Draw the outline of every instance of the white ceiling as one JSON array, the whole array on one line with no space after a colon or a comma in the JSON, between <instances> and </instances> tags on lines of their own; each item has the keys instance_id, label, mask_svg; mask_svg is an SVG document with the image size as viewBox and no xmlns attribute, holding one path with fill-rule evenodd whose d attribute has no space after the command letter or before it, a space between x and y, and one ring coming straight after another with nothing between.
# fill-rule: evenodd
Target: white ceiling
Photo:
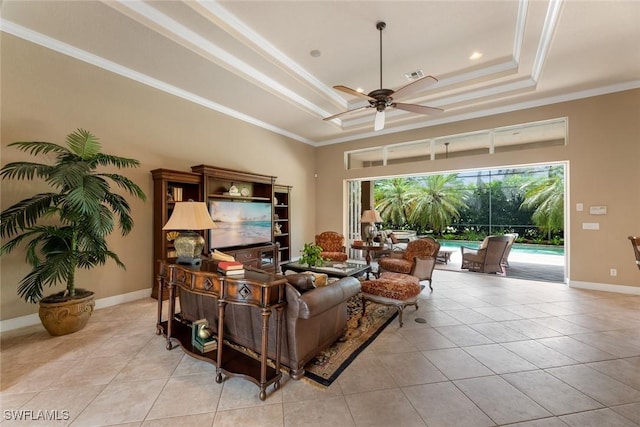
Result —
<instances>
[{"instance_id":1,"label":"white ceiling","mask_svg":"<svg viewBox=\"0 0 640 427\"><path fill-rule=\"evenodd\" d=\"M530 107L640 87L640 1L278 1L37 1L3 0L1 30L151 86L312 145L323 145ZM383 87L396 90L409 82L403 74L420 70L439 79L439 83L404 101L443 108L444 114L427 116L396 110L388 111L385 130L373 132L374 109L367 109L327 123L323 118L364 104L362 100L331 88L338 84L369 92L380 87L379 33L375 26L381 20L388 24L383 33ZM475 50L484 54L479 60L468 59ZM320 50L320 57L311 57L311 50Z\"/></svg>"}]
</instances>

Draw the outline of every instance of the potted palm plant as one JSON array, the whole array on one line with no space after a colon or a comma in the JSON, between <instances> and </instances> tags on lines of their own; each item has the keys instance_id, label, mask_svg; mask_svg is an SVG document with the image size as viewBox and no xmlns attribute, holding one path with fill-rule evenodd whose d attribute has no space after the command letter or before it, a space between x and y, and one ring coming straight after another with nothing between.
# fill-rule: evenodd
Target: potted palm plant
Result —
<instances>
[{"instance_id":1,"label":"potted palm plant","mask_svg":"<svg viewBox=\"0 0 640 427\"><path fill-rule=\"evenodd\" d=\"M137 160L104 154L97 138L86 130L78 129L66 137L66 146L48 142L15 142L9 145L34 156L51 154L56 156L53 164L36 163L24 161L9 163L0 169L0 178L22 180L42 179L52 188L52 192L38 193L3 210L0 215L0 237L9 239L0 248L0 255L11 252L23 243L26 247L26 260L33 269L18 284L18 294L28 302L40 303L39 315L44 326L51 335L64 335L82 329L91 316L94 305L94 292L76 287L75 274L78 269L90 269L112 259L120 267L125 267L118 256L108 248L106 237L117 227L124 237L134 227L129 204L124 197L112 191L111 183L139 199L146 200L146 196L140 187L123 175L96 171L100 167L111 166L119 169L140 166ZM64 291L43 298L43 287L54 286L60 282L67 286Z\"/></svg>"}]
</instances>

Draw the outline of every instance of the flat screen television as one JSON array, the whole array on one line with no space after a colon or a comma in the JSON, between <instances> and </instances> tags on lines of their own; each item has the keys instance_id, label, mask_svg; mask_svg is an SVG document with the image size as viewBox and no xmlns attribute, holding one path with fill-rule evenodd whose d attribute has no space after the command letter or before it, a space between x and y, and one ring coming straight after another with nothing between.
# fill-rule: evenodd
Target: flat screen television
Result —
<instances>
[{"instance_id":1,"label":"flat screen television","mask_svg":"<svg viewBox=\"0 0 640 427\"><path fill-rule=\"evenodd\" d=\"M209 201L209 212L217 227L209 230L210 250L229 247L250 245L271 242L272 238L272 204L267 202L247 202L223 200Z\"/></svg>"}]
</instances>

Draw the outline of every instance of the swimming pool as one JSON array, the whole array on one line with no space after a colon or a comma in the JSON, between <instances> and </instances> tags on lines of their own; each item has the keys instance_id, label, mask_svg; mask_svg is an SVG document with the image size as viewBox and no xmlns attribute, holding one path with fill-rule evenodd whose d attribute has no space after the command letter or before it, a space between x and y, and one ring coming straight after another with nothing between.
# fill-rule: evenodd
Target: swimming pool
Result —
<instances>
[{"instance_id":1,"label":"swimming pool","mask_svg":"<svg viewBox=\"0 0 640 427\"><path fill-rule=\"evenodd\" d=\"M554 246L530 244L514 243L512 247L512 252L519 253L528 254L551 255L564 256L564 247L560 246ZM464 246L476 249L479 247L481 242L460 241L450 240L438 240L441 246L441 249L456 250L460 250L460 246Z\"/></svg>"}]
</instances>

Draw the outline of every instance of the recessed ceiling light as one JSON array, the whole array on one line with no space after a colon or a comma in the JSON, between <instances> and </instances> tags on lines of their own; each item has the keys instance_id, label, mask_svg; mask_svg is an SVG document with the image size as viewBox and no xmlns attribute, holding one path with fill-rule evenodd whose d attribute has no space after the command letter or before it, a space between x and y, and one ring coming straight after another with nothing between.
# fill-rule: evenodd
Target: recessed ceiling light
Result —
<instances>
[{"instance_id":1,"label":"recessed ceiling light","mask_svg":"<svg viewBox=\"0 0 640 427\"><path fill-rule=\"evenodd\" d=\"M473 52L469 58L471 60L476 60L482 57L484 55L480 52L477 51Z\"/></svg>"},{"instance_id":2,"label":"recessed ceiling light","mask_svg":"<svg viewBox=\"0 0 640 427\"><path fill-rule=\"evenodd\" d=\"M321 51L316 49L310 51L310 55L315 58L320 57L321 55Z\"/></svg>"}]
</instances>

